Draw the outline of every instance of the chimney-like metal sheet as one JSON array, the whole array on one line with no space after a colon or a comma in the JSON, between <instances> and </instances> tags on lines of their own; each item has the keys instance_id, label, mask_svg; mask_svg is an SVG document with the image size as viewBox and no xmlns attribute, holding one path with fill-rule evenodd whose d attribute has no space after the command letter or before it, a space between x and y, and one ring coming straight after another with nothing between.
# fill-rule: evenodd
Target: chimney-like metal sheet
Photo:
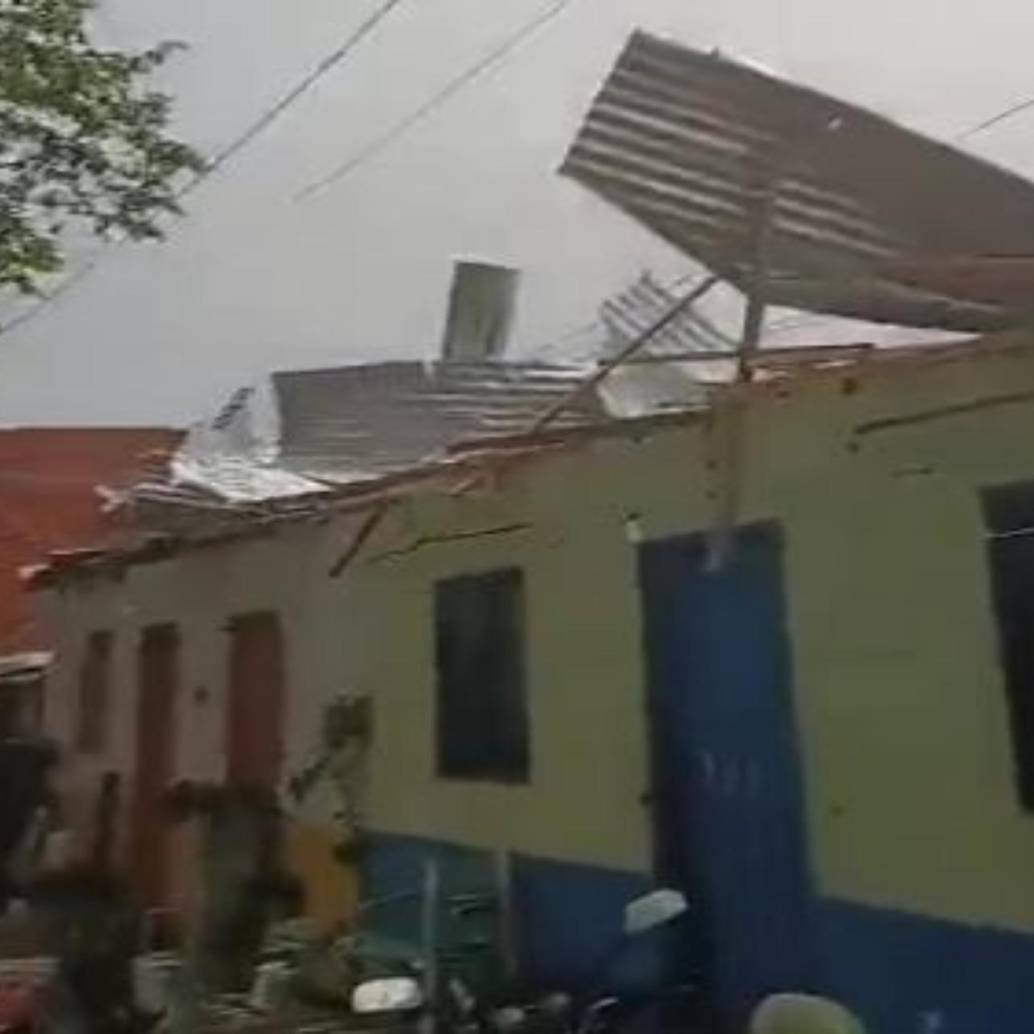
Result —
<instances>
[{"instance_id":1,"label":"chimney-like metal sheet","mask_svg":"<svg viewBox=\"0 0 1034 1034\"><path fill-rule=\"evenodd\" d=\"M451 362L476 362L501 358L505 351L514 316L519 274L517 270L492 264L459 260L455 265L441 352L442 359Z\"/></svg>"}]
</instances>

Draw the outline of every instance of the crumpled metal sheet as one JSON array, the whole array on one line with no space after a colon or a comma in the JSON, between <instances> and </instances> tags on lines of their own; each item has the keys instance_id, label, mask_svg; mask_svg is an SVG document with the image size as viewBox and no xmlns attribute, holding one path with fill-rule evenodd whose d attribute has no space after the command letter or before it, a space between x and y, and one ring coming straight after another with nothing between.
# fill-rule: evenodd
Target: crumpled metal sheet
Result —
<instances>
[{"instance_id":1,"label":"crumpled metal sheet","mask_svg":"<svg viewBox=\"0 0 1034 1034\"><path fill-rule=\"evenodd\" d=\"M394 362L331 369L277 373L272 377L279 410L280 438L277 465L296 475L326 483L341 484L409 469L441 454L452 444L467 439L507 436L525 431L550 404L573 390L586 376L580 368L504 363ZM558 422L562 427L608 420L609 416L595 394L575 401Z\"/></svg>"},{"instance_id":2,"label":"crumpled metal sheet","mask_svg":"<svg viewBox=\"0 0 1034 1034\"><path fill-rule=\"evenodd\" d=\"M754 281L758 215L767 195L770 217L765 243L767 275L763 296L770 304L906 326L975 331L998 329L1018 323L1017 314L1006 305L982 302L951 290L915 285L896 275L891 260L911 255L1034 254L1034 187L1026 180L908 130L870 112L739 63L637 32L632 36L595 101L560 170L743 290Z\"/></svg>"},{"instance_id":3,"label":"crumpled metal sheet","mask_svg":"<svg viewBox=\"0 0 1034 1034\"><path fill-rule=\"evenodd\" d=\"M266 501L296 499L410 470L440 458L465 441L488 442L526 433L543 413L584 383L600 361L646 329L676 301L676 295L646 275L600 307L604 333L588 354L567 362L445 361L401 361L275 373L259 385L238 389L213 418L193 426L171 463L171 477L137 485L132 499L153 525L170 521L173 510L217 520ZM593 390L574 397L553 425L559 430L694 407L706 402L695 371L678 364L618 370ZM730 348L731 340L702 313L686 312L647 345L648 354L659 357L681 352Z\"/></svg>"},{"instance_id":4,"label":"crumpled metal sheet","mask_svg":"<svg viewBox=\"0 0 1034 1034\"><path fill-rule=\"evenodd\" d=\"M202 505L206 494L219 501L237 504L309 494L323 490L323 485L285 469L278 462L280 429L277 420L277 409L269 383L239 388L212 419L194 425L173 457L170 466L171 477L146 486L150 502L182 503L194 493L200 493L202 498L191 500L194 506ZM138 486L138 499L144 486Z\"/></svg>"},{"instance_id":5,"label":"crumpled metal sheet","mask_svg":"<svg viewBox=\"0 0 1034 1034\"><path fill-rule=\"evenodd\" d=\"M426 362L406 361L276 373L262 388L238 390L214 418L193 428L171 464L172 478L138 485L133 498L138 507L171 514L176 507L216 520L250 504L303 497L412 470L440 458L465 441L489 442L525 433L548 408L582 384L596 363L564 365L493 362ZM554 424L557 429L587 426L704 404L696 379L688 370L660 368L619 370L594 390L574 398ZM665 302L659 295L652 298L655 307ZM648 317L645 309L633 318Z\"/></svg>"},{"instance_id":6,"label":"crumpled metal sheet","mask_svg":"<svg viewBox=\"0 0 1034 1034\"><path fill-rule=\"evenodd\" d=\"M170 477L146 479L129 493L129 500L157 527L176 510L217 520L248 512L250 504L299 498L409 470L446 453L449 447L465 439L482 439L524 432L545 408L577 386L586 377L586 367L499 363L428 363L409 361L277 373L261 384L237 390L215 416L192 427L170 464ZM602 422L610 418L598 395L577 400L558 422L560 427Z\"/></svg>"}]
</instances>

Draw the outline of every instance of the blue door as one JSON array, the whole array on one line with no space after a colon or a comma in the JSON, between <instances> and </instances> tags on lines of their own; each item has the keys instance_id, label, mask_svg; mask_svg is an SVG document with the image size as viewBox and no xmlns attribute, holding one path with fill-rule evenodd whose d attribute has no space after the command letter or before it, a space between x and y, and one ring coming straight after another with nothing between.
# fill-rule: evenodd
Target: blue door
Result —
<instances>
[{"instance_id":1,"label":"blue door","mask_svg":"<svg viewBox=\"0 0 1034 1034\"><path fill-rule=\"evenodd\" d=\"M653 803L658 879L679 883L696 910L700 932L697 965L701 967L720 1013L731 1023L739 1023L758 1000L775 990L814 990L814 967L808 918L809 898L800 773L790 679L790 660L785 623L780 536L777 526L761 525L740 529L721 571L709 572L706 565L706 542L703 536L653 542L641 548L640 561L654 764Z\"/></svg>"}]
</instances>

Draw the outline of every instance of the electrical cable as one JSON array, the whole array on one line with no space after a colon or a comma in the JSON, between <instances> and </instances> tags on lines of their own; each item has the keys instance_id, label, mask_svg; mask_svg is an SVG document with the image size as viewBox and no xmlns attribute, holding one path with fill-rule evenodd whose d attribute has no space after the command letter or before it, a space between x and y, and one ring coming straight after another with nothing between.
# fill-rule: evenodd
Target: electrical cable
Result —
<instances>
[{"instance_id":1,"label":"electrical cable","mask_svg":"<svg viewBox=\"0 0 1034 1034\"><path fill-rule=\"evenodd\" d=\"M385 0L382 4L350 34L346 40L319 63L278 101L254 121L236 138L219 152L214 157L190 184L182 190L180 196L188 193L219 169L231 158L245 148L331 71L336 68L403 0Z\"/></svg>"},{"instance_id":2,"label":"electrical cable","mask_svg":"<svg viewBox=\"0 0 1034 1034\"><path fill-rule=\"evenodd\" d=\"M506 58L547 23L558 17L574 0L558 0L553 5L522 26L444 86L419 106L326 175L308 184L293 197L296 202L302 202L339 182L385 150L416 125L431 115L459 92Z\"/></svg>"},{"instance_id":3,"label":"electrical cable","mask_svg":"<svg viewBox=\"0 0 1034 1034\"><path fill-rule=\"evenodd\" d=\"M955 137L955 141L963 141L998 124L1003 122L1034 107L1034 98L1029 98L1010 107L964 131Z\"/></svg>"}]
</instances>

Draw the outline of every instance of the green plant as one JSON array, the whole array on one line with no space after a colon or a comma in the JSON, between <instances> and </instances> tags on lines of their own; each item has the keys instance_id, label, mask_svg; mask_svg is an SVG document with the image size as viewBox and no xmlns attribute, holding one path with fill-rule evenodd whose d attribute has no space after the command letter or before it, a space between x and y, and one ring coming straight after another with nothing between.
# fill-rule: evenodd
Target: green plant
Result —
<instances>
[{"instance_id":1,"label":"green plant","mask_svg":"<svg viewBox=\"0 0 1034 1034\"><path fill-rule=\"evenodd\" d=\"M122 236L135 240L161 238L160 217L178 212L177 187L180 174L203 169L203 162L189 146L166 135L170 98L146 86L149 76L180 44L166 43L136 54L100 49L91 43L86 25L92 0L0 0L0 288L35 293L41 276L58 271L63 262L62 235L77 224L103 237Z\"/></svg>"}]
</instances>

